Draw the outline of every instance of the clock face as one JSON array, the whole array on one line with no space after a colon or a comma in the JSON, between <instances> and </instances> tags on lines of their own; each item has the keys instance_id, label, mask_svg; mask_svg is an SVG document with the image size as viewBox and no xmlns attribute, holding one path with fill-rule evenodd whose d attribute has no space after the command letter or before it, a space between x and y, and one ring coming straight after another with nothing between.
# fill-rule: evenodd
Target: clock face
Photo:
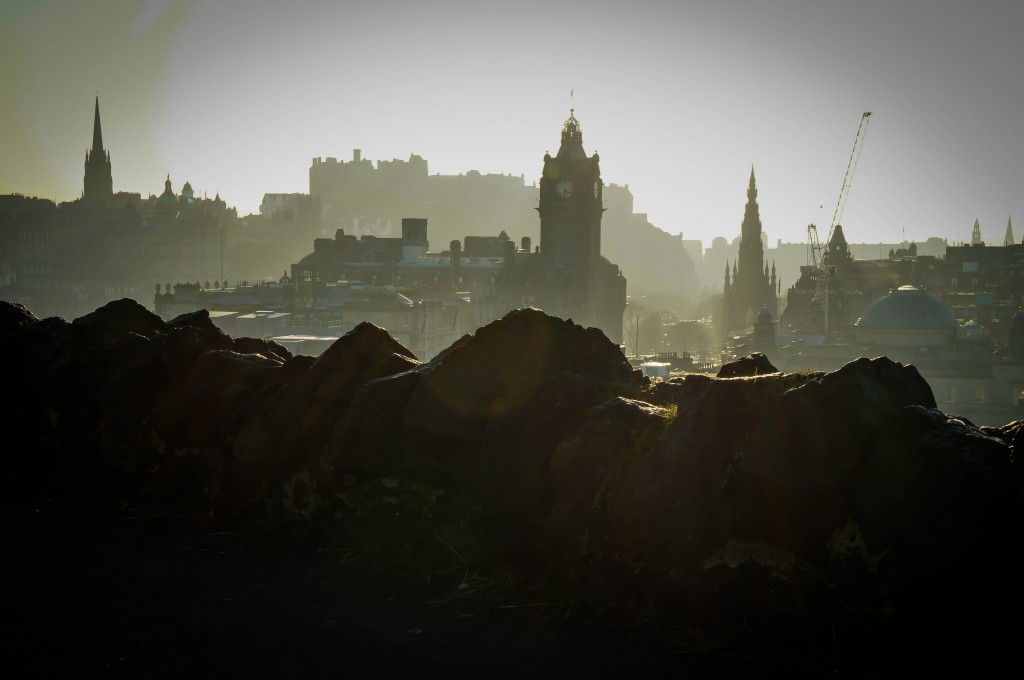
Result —
<instances>
[{"instance_id":1,"label":"clock face","mask_svg":"<svg viewBox=\"0 0 1024 680\"><path fill-rule=\"evenodd\" d=\"M562 180L556 185L555 190L559 197L563 198L567 198L571 196L573 192L573 188L572 183L568 180Z\"/></svg>"}]
</instances>

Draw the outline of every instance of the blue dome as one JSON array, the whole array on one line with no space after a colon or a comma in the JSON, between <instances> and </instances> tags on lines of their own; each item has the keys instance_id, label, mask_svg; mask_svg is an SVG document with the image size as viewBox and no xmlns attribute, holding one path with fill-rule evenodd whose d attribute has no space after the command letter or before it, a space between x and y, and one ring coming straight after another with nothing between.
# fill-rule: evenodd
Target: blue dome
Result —
<instances>
[{"instance_id":1,"label":"blue dome","mask_svg":"<svg viewBox=\"0 0 1024 680\"><path fill-rule=\"evenodd\" d=\"M869 306L858 323L858 327L862 329L921 330L945 330L958 328L958 323L952 311L936 297L922 289L911 286L902 286Z\"/></svg>"}]
</instances>

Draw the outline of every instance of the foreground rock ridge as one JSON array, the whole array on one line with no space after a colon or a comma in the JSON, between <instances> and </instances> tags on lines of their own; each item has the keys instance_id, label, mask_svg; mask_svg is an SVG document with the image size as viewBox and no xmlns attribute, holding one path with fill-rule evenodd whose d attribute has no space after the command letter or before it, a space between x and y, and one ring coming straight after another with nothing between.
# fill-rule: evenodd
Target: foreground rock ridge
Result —
<instances>
[{"instance_id":1,"label":"foreground rock ridge","mask_svg":"<svg viewBox=\"0 0 1024 680\"><path fill-rule=\"evenodd\" d=\"M1014 610L1021 602L1019 540L1024 494L1019 462L1024 420L986 428L940 410L917 369L884 358L858 359L833 372L779 373L758 354L722 368L721 378L697 374L651 384L602 333L530 308L519 309L469 335L424 364L381 327L362 323L318 357L294 356L275 342L226 336L202 310L166 322L127 298L72 321L37 317L20 305L0 302L0 334L9 391L7 461L14 464L11 517L49 507L62 512L174 513L287 532L347 546L368 561L413 574L448 567L507 575L507 582L588 611L615 611L631 622L655 619L773 639L818 639L872 625L995 633L991 603Z\"/></svg>"}]
</instances>

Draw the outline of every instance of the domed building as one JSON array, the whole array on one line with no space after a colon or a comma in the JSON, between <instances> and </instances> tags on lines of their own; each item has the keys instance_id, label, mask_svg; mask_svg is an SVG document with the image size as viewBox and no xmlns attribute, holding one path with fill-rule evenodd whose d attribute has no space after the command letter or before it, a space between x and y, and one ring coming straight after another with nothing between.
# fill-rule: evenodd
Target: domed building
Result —
<instances>
[{"instance_id":1,"label":"domed building","mask_svg":"<svg viewBox=\"0 0 1024 680\"><path fill-rule=\"evenodd\" d=\"M858 357L885 357L915 367L930 386L938 409L951 416L964 417L979 425L999 426L1024 417L1024 312L1017 312L1013 319L1009 343L997 349L988 330L972 318L960 323L954 312L937 297L921 287L907 285L893 289L867 307L855 325L854 336L847 341L831 341L816 345L806 341L785 345L768 358L785 373L803 370L833 370Z\"/></svg>"},{"instance_id":2,"label":"domed building","mask_svg":"<svg viewBox=\"0 0 1024 680\"><path fill-rule=\"evenodd\" d=\"M179 204L182 210L194 210L198 205L198 203L194 196L194 191L190 182L186 181L182 188L181 194L179 197Z\"/></svg>"},{"instance_id":3,"label":"domed building","mask_svg":"<svg viewBox=\"0 0 1024 680\"><path fill-rule=\"evenodd\" d=\"M889 294L869 305L856 325L856 339L858 344L899 348L947 348L953 346L957 338L958 323L952 311L936 297L925 290L914 286L906 285L893 290Z\"/></svg>"},{"instance_id":4,"label":"domed building","mask_svg":"<svg viewBox=\"0 0 1024 680\"><path fill-rule=\"evenodd\" d=\"M171 182L168 175L165 184L164 192L157 198L154 205L158 217L163 220L172 220L177 218L180 210L180 201L171 188Z\"/></svg>"}]
</instances>

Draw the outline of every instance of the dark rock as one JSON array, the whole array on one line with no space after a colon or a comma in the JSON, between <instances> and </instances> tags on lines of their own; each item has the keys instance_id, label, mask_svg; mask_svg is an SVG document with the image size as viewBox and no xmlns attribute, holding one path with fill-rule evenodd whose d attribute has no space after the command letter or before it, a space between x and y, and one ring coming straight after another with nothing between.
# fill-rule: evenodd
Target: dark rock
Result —
<instances>
[{"instance_id":1,"label":"dark rock","mask_svg":"<svg viewBox=\"0 0 1024 680\"><path fill-rule=\"evenodd\" d=\"M258 338L242 337L234 339L234 351L243 354L259 354L282 361L282 362L292 358L290 351L285 347L274 341Z\"/></svg>"},{"instance_id":2,"label":"dark rock","mask_svg":"<svg viewBox=\"0 0 1024 680\"><path fill-rule=\"evenodd\" d=\"M173 321L168 324L169 329L161 350L161 359L170 380L175 380L186 375L193 364L205 352L216 350L225 351L234 351L235 345L232 339L214 326L207 316L206 323L200 322L184 324Z\"/></svg>"},{"instance_id":3,"label":"dark rock","mask_svg":"<svg viewBox=\"0 0 1024 680\"><path fill-rule=\"evenodd\" d=\"M404 423L408 435L406 448L415 450L425 463L464 491L482 499L499 514L538 513L550 500L549 464L551 451L580 425L589 409L619 392L637 390L648 381L598 329L589 329L531 308L523 308L483 327L426 365L406 408Z\"/></svg>"},{"instance_id":4,"label":"dark rock","mask_svg":"<svg viewBox=\"0 0 1024 680\"><path fill-rule=\"evenodd\" d=\"M553 496L545 543L545 552L537 559L550 561L553 555L566 572L562 574L569 587L582 589L581 598L605 606L615 603L629 607L638 607L639 580L638 575L626 556L642 554L636 543L638 524L644 522L632 507L637 487L634 472L642 467L641 457L646 456L673 416L673 410L656 407L641 401L617 397L590 409L584 423L572 438L563 442L553 451L550 462Z\"/></svg>"},{"instance_id":5,"label":"dark rock","mask_svg":"<svg viewBox=\"0 0 1024 680\"><path fill-rule=\"evenodd\" d=\"M129 297L109 303L91 313L76 319L71 323L75 341L85 346L113 342L117 338L126 334L135 334L149 339L153 339L166 332L167 325L161 318Z\"/></svg>"},{"instance_id":6,"label":"dark rock","mask_svg":"<svg viewBox=\"0 0 1024 680\"><path fill-rule=\"evenodd\" d=\"M343 455L347 442L338 442L341 452L330 447L332 432L344 419L345 413L356 393L368 381L402 372L419 365L414 356L385 330L370 323L362 323L334 343L303 372L285 385L263 404L258 415L251 412L234 439L232 450L235 468L231 494L242 501L268 484L294 473L304 466L331 466L329 460Z\"/></svg>"},{"instance_id":7,"label":"dark rock","mask_svg":"<svg viewBox=\"0 0 1024 680\"><path fill-rule=\"evenodd\" d=\"M0 336L22 329L39 321L40 319L23 305L18 303L12 303L4 301L0 301Z\"/></svg>"},{"instance_id":8,"label":"dark rock","mask_svg":"<svg viewBox=\"0 0 1024 680\"><path fill-rule=\"evenodd\" d=\"M932 634L969 627L972 642L986 638L989 603L1022 604L1021 563L1013 542L1024 515L1024 486L1019 459L1024 420L987 428L941 412L917 369L882 358L854 360L835 372L782 374L752 354L715 378L696 374L651 385L600 332L530 309L518 310L462 339L424 365L383 329L363 323L314 360L263 340L229 338L202 311L165 323L135 303L120 300L70 324L12 307L0 308L0 342L13 395L11 476L19 486L8 502L25 512L49 498L78 512L91 503L116 514L128 509L235 517L244 527L275 525L319 532L407 574L506 568L570 605L618 611L631 623L654 617L731 640L752 636L765 645L842 636L874 624Z\"/></svg>"},{"instance_id":9,"label":"dark rock","mask_svg":"<svg viewBox=\"0 0 1024 680\"><path fill-rule=\"evenodd\" d=\"M331 432L328 466L323 475L333 489L339 487L344 475L351 472L361 472L382 476L397 475L404 463L403 445L405 440L404 413L406 406L422 376L420 371L408 370L396 374L370 380L359 388L345 412Z\"/></svg>"},{"instance_id":10,"label":"dark rock","mask_svg":"<svg viewBox=\"0 0 1024 680\"><path fill-rule=\"evenodd\" d=\"M762 376L768 374L777 373L778 369L774 367L768 359L763 353L755 352L722 365L716 377L722 378Z\"/></svg>"},{"instance_id":11,"label":"dark rock","mask_svg":"<svg viewBox=\"0 0 1024 680\"><path fill-rule=\"evenodd\" d=\"M681 580L699 589L708 559L730 542L763 545L796 557L824 574L830 574L831 543L855 510L855 482L874 449L874 442L888 432L905 406L933 402L930 391L916 370L882 358L855 362L831 374L770 374L760 377L721 380L694 375L685 377L670 386L679 412L648 455L641 456L624 477L631 480L630 503L622 506L623 517L611 539L627 562L642 566L651 585L671 591Z\"/></svg>"},{"instance_id":12,"label":"dark rock","mask_svg":"<svg viewBox=\"0 0 1024 680\"><path fill-rule=\"evenodd\" d=\"M959 419L922 406L906 406L877 441L856 486L851 521L855 522L862 540L858 553L860 570L876 573L880 591L886 594L885 605L923 618L967 613L978 601L1022 595L1017 560L993 557L993 550L1019 529L1022 471L1013 458L1010 446ZM970 584L968 589L953 588L953 584Z\"/></svg>"}]
</instances>

